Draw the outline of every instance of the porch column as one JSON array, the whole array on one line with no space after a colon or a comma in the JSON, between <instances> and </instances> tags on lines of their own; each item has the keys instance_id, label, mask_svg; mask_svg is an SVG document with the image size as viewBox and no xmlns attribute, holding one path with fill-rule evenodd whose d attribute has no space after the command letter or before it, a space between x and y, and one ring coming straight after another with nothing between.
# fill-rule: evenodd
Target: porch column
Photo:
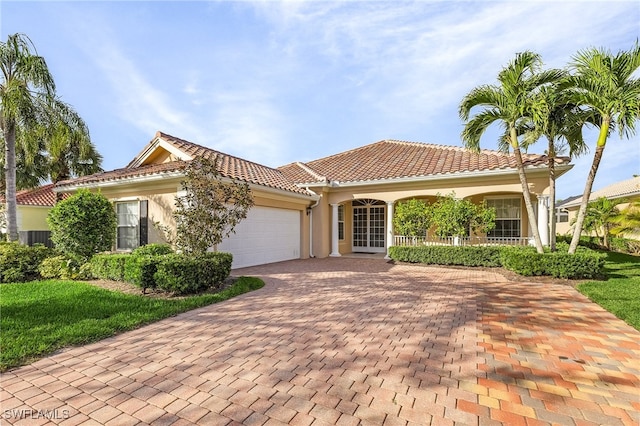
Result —
<instances>
[{"instance_id":1,"label":"porch column","mask_svg":"<svg viewBox=\"0 0 640 426\"><path fill-rule=\"evenodd\" d=\"M387 236L386 241L386 254L385 259L390 259L389 249L394 243L393 217L394 213L394 202L390 200L387 204L387 222L386 226L387 232L386 231Z\"/></svg>"},{"instance_id":2,"label":"porch column","mask_svg":"<svg viewBox=\"0 0 640 426\"><path fill-rule=\"evenodd\" d=\"M542 245L547 246L549 245L549 207L549 197L541 194L542 195L538 195L538 229L540 234Z\"/></svg>"},{"instance_id":3,"label":"porch column","mask_svg":"<svg viewBox=\"0 0 640 426\"><path fill-rule=\"evenodd\" d=\"M339 204L330 204L332 209L332 215L331 238L331 245L332 247L330 255L332 257L340 257L341 255L339 252L339 243L338 220L338 210Z\"/></svg>"}]
</instances>

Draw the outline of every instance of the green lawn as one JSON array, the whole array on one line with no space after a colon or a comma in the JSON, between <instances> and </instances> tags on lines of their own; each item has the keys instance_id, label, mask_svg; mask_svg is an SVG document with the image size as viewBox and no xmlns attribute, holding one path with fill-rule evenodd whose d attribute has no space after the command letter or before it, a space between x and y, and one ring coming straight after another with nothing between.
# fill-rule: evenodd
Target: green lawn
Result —
<instances>
[{"instance_id":1,"label":"green lawn","mask_svg":"<svg viewBox=\"0 0 640 426\"><path fill-rule=\"evenodd\" d=\"M200 295L177 299L158 299L106 290L83 282L54 280L0 285L0 371L28 363L64 347L93 342L126 330L130 330L151 322L199 307L226 300L234 296L260 288L265 284L260 279L242 276L235 284L219 293Z\"/></svg>"},{"instance_id":2,"label":"green lawn","mask_svg":"<svg viewBox=\"0 0 640 426\"><path fill-rule=\"evenodd\" d=\"M638 330L640 330L640 257L620 253L608 252L605 267L608 280L589 282L578 285L578 290L589 298L603 307Z\"/></svg>"}]
</instances>

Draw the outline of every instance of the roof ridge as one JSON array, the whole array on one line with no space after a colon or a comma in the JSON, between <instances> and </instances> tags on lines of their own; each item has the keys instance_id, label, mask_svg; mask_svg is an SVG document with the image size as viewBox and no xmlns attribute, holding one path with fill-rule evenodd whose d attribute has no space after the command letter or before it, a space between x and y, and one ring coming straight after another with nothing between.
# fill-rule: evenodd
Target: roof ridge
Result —
<instances>
[{"instance_id":1,"label":"roof ridge","mask_svg":"<svg viewBox=\"0 0 640 426\"><path fill-rule=\"evenodd\" d=\"M254 164L262 168L265 168L277 171L279 169L269 166L250 160L234 155L225 153L221 151L202 145L183 139L158 131L156 135L161 135L178 141L184 143L192 145L222 156L240 160L244 162Z\"/></svg>"},{"instance_id":2,"label":"roof ridge","mask_svg":"<svg viewBox=\"0 0 640 426\"><path fill-rule=\"evenodd\" d=\"M326 182L327 180L326 176L321 175L319 174L311 168L304 163L296 161L294 164L295 164L311 175L316 178L320 181Z\"/></svg>"}]
</instances>

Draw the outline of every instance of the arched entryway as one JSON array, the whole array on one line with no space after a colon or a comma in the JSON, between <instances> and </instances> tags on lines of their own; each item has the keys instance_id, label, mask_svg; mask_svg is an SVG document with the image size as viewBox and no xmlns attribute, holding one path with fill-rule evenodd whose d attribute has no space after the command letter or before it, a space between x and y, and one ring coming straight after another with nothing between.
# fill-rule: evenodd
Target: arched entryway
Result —
<instances>
[{"instance_id":1,"label":"arched entryway","mask_svg":"<svg viewBox=\"0 0 640 426\"><path fill-rule=\"evenodd\" d=\"M360 199L352 201L352 252L382 253L386 252L385 239L385 219L386 203L380 200L368 199Z\"/></svg>"}]
</instances>

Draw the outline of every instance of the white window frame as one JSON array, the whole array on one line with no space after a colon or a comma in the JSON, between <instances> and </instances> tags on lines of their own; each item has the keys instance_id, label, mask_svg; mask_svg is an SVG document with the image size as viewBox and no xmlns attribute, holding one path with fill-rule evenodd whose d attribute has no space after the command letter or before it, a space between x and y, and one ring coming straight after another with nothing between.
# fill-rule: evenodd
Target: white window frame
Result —
<instances>
[{"instance_id":1,"label":"white window frame","mask_svg":"<svg viewBox=\"0 0 640 426\"><path fill-rule=\"evenodd\" d=\"M518 236L506 236L490 235L492 231L488 233L488 238L521 238L523 234L522 226L523 226L522 218L523 214L522 197L506 196L493 196L489 197L484 197L488 207L494 207L488 204L491 201L498 201L517 200L518 204L518 216L513 216L500 217L496 209L496 223L500 220L511 221L515 220L519 221L518 232Z\"/></svg>"},{"instance_id":2,"label":"white window frame","mask_svg":"<svg viewBox=\"0 0 640 426\"><path fill-rule=\"evenodd\" d=\"M345 238L345 220L344 222L345 212L344 205L342 204L338 206L338 234L339 240L344 240Z\"/></svg>"},{"instance_id":3,"label":"white window frame","mask_svg":"<svg viewBox=\"0 0 640 426\"><path fill-rule=\"evenodd\" d=\"M138 198L130 199L125 198L123 199L114 200L114 206L116 213L117 224L116 235L116 251L121 251L126 252L131 251L139 246L140 236L140 226L139 222L140 218L140 202ZM123 204L135 204L135 225L125 224L121 224L121 216L118 210L118 206ZM123 248L120 244L121 239L120 234L120 230L123 228L135 228L135 234L133 244L128 245Z\"/></svg>"}]
</instances>

